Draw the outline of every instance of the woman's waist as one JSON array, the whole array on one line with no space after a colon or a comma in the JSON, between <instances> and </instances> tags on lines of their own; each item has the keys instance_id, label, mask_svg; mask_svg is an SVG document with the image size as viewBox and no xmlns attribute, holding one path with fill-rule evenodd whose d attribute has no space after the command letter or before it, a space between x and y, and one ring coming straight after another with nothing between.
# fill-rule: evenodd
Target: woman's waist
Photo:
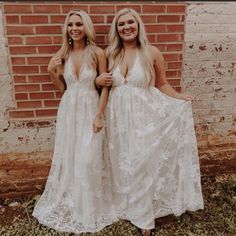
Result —
<instances>
[{"instance_id":1,"label":"woman's waist","mask_svg":"<svg viewBox=\"0 0 236 236\"><path fill-rule=\"evenodd\" d=\"M76 82L78 83L67 84L67 91L74 90L84 92L96 92L97 94L97 91L94 84L88 84L80 83Z\"/></svg>"}]
</instances>

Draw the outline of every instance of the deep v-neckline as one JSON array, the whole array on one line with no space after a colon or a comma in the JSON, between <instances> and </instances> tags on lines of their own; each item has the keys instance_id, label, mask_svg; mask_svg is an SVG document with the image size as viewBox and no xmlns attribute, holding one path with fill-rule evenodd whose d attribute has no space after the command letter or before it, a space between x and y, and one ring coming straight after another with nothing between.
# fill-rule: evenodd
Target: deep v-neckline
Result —
<instances>
[{"instance_id":1,"label":"deep v-neckline","mask_svg":"<svg viewBox=\"0 0 236 236\"><path fill-rule=\"evenodd\" d=\"M82 70L83 70L84 62L82 62L80 67L78 75L77 73L76 75L75 66L73 63L71 56L69 58L71 69L72 74L75 80L79 80L80 79Z\"/></svg>"},{"instance_id":2,"label":"deep v-neckline","mask_svg":"<svg viewBox=\"0 0 236 236\"><path fill-rule=\"evenodd\" d=\"M133 63L129 70L127 72L125 76L122 74L121 68L121 64L118 65L119 72L122 77L124 80L125 82L127 78L134 68L136 63L137 63L137 61L139 54L138 49L135 54L135 58Z\"/></svg>"}]
</instances>

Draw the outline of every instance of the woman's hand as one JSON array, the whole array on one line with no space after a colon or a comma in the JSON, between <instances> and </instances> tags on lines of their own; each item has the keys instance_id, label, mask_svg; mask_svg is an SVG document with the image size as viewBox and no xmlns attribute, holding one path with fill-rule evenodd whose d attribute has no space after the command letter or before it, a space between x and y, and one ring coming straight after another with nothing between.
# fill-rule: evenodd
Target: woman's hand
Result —
<instances>
[{"instance_id":1,"label":"woman's hand","mask_svg":"<svg viewBox=\"0 0 236 236\"><path fill-rule=\"evenodd\" d=\"M94 133L98 133L103 127L104 123L103 116L102 114L96 114L95 118L93 122L93 131Z\"/></svg>"},{"instance_id":2,"label":"woman's hand","mask_svg":"<svg viewBox=\"0 0 236 236\"><path fill-rule=\"evenodd\" d=\"M48 69L47 67L49 73L55 73L56 71L56 69L57 67L62 65L62 59L58 57L53 57L50 61L48 65Z\"/></svg>"},{"instance_id":3,"label":"woman's hand","mask_svg":"<svg viewBox=\"0 0 236 236\"><path fill-rule=\"evenodd\" d=\"M185 100L185 101L189 101L193 102L194 98L192 95L183 93L180 93L178 99Z\"/></svg>"},{"instance_id":4,"label":"woman's hand","mask_svg":"<svg viewBox=\"0 0 236 236\"><path fill-rule=\"evenodd\" d=\"M112 74L113 73L104 73L100 74L97 78L96 76L95 83L98 88L105 87L103 86L109 87L111 86L113 81Z\"/></svg>"}]
</instances>

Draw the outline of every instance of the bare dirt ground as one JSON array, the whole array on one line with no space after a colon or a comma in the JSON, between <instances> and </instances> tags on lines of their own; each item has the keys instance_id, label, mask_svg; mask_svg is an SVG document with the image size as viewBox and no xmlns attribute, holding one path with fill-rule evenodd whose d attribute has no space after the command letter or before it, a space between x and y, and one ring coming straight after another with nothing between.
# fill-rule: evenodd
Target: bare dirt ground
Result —
<instances>
[{"instance_id":1,"label":"bare dirt ground","mask_svg":"<svg viewBox=\"0 0 236 236\"><path fill-rule=\"evenodd\" d=\"M232 236L236 236L236 175L230 175L232 176L202 177L202 183L205 209L194 212L187 212L178 217L171 215L157 219L156 222L156 226L152 233L153 236ZM76 234L63 233L59 233L54 230L39 224L36 219L33 218L31 214L35 204L39 196L37 196L33 199L29 199L10 201L10 200L0 203L0 236L50 236L54 235L59 236L73 236ZM121 220L105 228L101 231L95 234L87 233L80 234L80 236L140 236L141 234L138 229L127 221Z\"/></svg>"}]
</instances>

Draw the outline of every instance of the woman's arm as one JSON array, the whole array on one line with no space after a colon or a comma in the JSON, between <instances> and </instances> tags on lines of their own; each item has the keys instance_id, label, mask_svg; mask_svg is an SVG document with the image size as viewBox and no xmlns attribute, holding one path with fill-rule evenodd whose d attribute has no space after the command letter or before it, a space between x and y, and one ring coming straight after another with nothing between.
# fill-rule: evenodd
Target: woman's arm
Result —
<instances>
[{"instance_id":1,"label":"woman's arm","mask_svg":"<svg viewBox=\"0 0 236 236\"><path fill-rule=\"evenodd\" d=\"M109 88L105 86L103 87L102 88L101 94L100 96L98 109L93 123L93 131L96 133L100 131L103 127L104 122L103 120L104 116L104 112L106 108L109 92ZM107 62L106 58L105 53L101 48L98 48L97 52L98 64L98 72L101 76L101 74L106 74L107 66Z\"/></svg>"},{"instance_id":2,"label":"woman's arm","mask_svg":"<svg viewBox=\"0 0 236 236\"><path fill-rule=\"evenodd\" d=\"M57 89L59 89L61 93L64 93L65 89L65 85L64 80L61 73L62 69L62 62L61 58L55 57L53 57L50 61L48 66L48 70L50 77L51 80Z\"/></svg>"},{"instance_id":3,"label":"woman's arm","mask_svg":"<svg viewBox=\"0 0 236 236\"><path fill-rule=\"evenodd\" d=\"M152 46L151 47L150 53L152 53L152 57L154 58L154 62L155 72L156 76L155 85L159 90L167 95L178 99L190 101L194 99L193 96L186 94L177 92L177 91L173 89L169 83L167 81L166 76L165 61L161 53L156 47Z\"/></svg>"}]
</instances>

